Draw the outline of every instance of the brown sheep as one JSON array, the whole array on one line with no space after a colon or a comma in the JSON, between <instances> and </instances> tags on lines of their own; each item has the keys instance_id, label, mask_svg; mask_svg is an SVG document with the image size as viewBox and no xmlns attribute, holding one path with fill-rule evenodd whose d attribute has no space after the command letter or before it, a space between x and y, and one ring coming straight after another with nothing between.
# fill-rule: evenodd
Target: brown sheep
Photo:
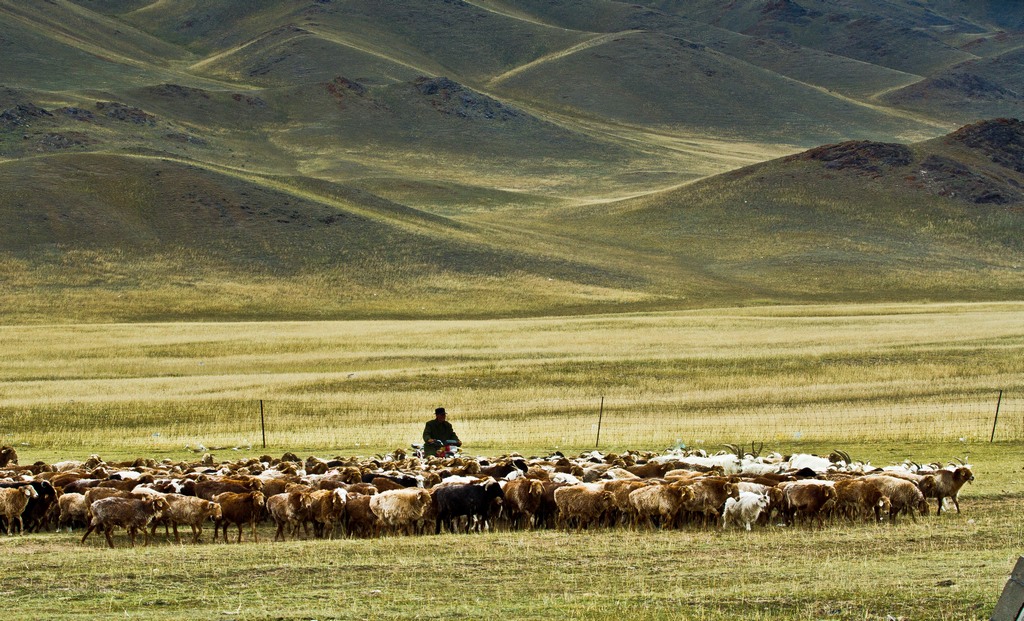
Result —
<instances>
[{"instance_id":1,"label":"brown sheep","mask_svg":"<svg viewBox=\"0 0 1024 621\"><path fill-rule=\"evenodd\" d=\"M371 511L379 518L382 525L395 533L402 530L411 535L432 502L431 494L427 490L420 488L401 488L403 489L390 490L371 496L369 506Z\"/></svg>"},{"instance_id":2,"label":"brown sheep","mask_svg":"<svg viewBox=\"0 0 1024 621\"><path fill-rule=\"evenodd\" d=\"M114 527L122 527L127 530L131 539L131 546L135 547L135 536L140 528L144 534L145 540L144 545L148 546L150 535L147 526L169 506L164 498L156 496L142 498L133 498L111 497L98 500L90 505L91 519L88 527L82 538L83 544L89 534L98 528L102 528L109 547L114 547L111 535Z\"/></svg>"},{"instance_id":3,"label":"brown sheep","mask_svg":"<svg viewBox=\"0 0 1024 621\"><path fill-rule=\"evenodd\" d=\"M201 536L204 522L209 519L217 520L222 517L221 507L218 503L191 496L187 496L176 494L168 494L163 497L168 503L168 507L164 512L164 517L172 526L176 542L180 544L181 540L177 527L179 525L187 525L191 528L193 536L193 543L199 543ZM155 532L156 524L154 520L151 533Z\"/></svg>"},{"instance_id":4,"label":"brown sheep","mask_svg":"<svg viewBox=\"0 0 1024 621\"><path fill-rule=\"evenodd\" d=\"M629 493L628 499L639 522L643 522L654 528L655 519L660 522L660 528L665 529L675 524L679 512L683 510L684 505L694 499L694 493L684 481L668 484L659 484L640 487Z\"/></svg>"},{"instance_id":5,"label":"brown sheep","mask_svg":"<svg viewBox=\"0 0 1024 621\"><path fill-rule=\"evenodd\" d=\"M253 478L241 479L235 479L220 478L203 480L195 482L195 495L206 500L214 500L217 495L227 492L237 493L241 494L253 492L262 492L262 482L258 479Z\"/></svg>"},{"instance_id":6,"label":"brown sheep","mask_svg":"<svg viewBox=\"0 0 1024 621\"><path fill-rule=\"evenodd\" d=\"M370 482L380 493L385 491L405 489L405 486L387 477L375 477Z\"/></svg>"},{"instance_id":7,"label":"brown sheep","mask_svg":"<svg viewBox=\"0 0 1024 621\"><path fill-rule=\"evenodd\" d=\"M739 488L737 483L725 477L715 476L706 476L689 482L689 486L693 493L693 499L685 502L683 508L692 516L701 516L705 527L718 523L718 519L728 498L739 499Z\"/></svg>"},{"instance_id":8,"label":"brown sheep","mask_svg":"<svg viewBox=\"0 0 1024 621\"><path fill-rule=\"evenodd\" d=\"M230 492L224 492L214 497L213 501L221 506L222 516L215 521L215 528L214 541L217 540L218 531L223 528L224 543L228 542L227 536L228 524L236 524L238 529L237 543L241 543L243 524L248 523L251 528L253 540L258 542L258 536L256 524L262 513L265 498L261 492L248 492L244 493Z\"/></svg>"},{"instance_id":9,"label":"brown sheep","mask_svg":"<svg viewBox=\"0 0 1024 621\"><path fill-rule=\"evenodd\" d=\"M808 521L816 519L820 529L824 528L822 513L829 510L835 505L837 494L833 482L809 479L805 480L780 484L783 492L783 512L787 526L795 524L797 517L801 515L807 517Z\"/></svg>"},{"instance_id":10,"label":"brown sheep","mask_svg":"<svg viewBox=\"0 0 1024 621\"><path fill-rule=\"evenodd\" d=\"M0 468L4 468L10 466L14 466L18 465L18 457L16 449L10 446L2 446L0 449Z\"/></svg>"},{"instance_id":11,"label":"brown sheep","mask_svg":"<svg viewBox=\"0 0 1024 621\"><path fill-rule=\"evenodd\" d=\"M314 522L314 532L317 536L332 539L335 526L344 518L348 493L342 489L316 490L303 496L305 514Z\"/></svg>"},{"instance_id":12,"label":"brown sheep","mask_svg":"<svg viewBox=\"0 0 1024 621\"><path fill-rule=\"evenodd\" d=\"M916 522L915 512L920 512L923 516L928 514L928 503L924 495L913 482L899 478L883 475L871 475L863 478L866 484L876 487L880 495L888 498L890 503L889 516L894 525L897 517L900 513L908 513L912 520Z\"/></svg>"},{"instance_id":13,"label":"brown sheep","mask_svg":"<svg viewBox=\"0 0 1024 621\"><path fill-rule=\"evenodd\" d=\"M876 523L881 521L883 512L887 515L891 508L891 502L879 486L873 485L862 478L854 478L836 482L836 512L852 522L857 518L865 518L873 513Z\"/></svg>"},{"instance_id":14,"label":"brown sheep","mask_svg":"<svg viewBox=\"0 0 1024 621\"><path fill-rule=\"evenodd\" d=\"M29 486L20 486L22 487L0 488L0 514L7 520L7 534L11 535L14 521L17 520L19 527L19 532L24 531L24 524L22 519L22 515L28 505L30 499L39 496L33 487Z\"/></svg>"},{"instance_id":15,"label":"brown sheep","mask_svg":"<svg viewBox=\"0 0 1024 621\"><path fill-rule=\"evenodd\" d=\"M152 483L156 479L151 475L144 475L135 479L111 479L100 481L97 485L97 487L115 488L124 491L131 491L137 486L144 483Z\"/></svg>"},{"instance_id":16,"label":"brown sheep","mask_svg":"<svg viewBox=\"0 0 1024 621\"><path fill-rule=\"evenodd\" d=\"M379 519L370 508L370 500L374 496L356 493L350 493L346 505L345 522L348 535L355 537L375 537L379 535L381 524Z\"/></svg>"},{"instance_id":17,"label":"brown sheep","mask_svg":"<svg viewBox=\"0 0 1024 621\"><path fill-rule=\"evenodd\" d=\"M72 525L79 524L87 526L90 519L89 510L89 505L86 501L84 494L74 493L66 493L58 497L58 505L60 512L58 520L58 530L66 524L71 528Z\"/></svg>"},{"instance_id":18,"label":"brown sheep","mask_svg":"<svg viewBox=\"0 0 1024 621\"><path fill-rule=\"evenodd\" d=\"M540 507L544 492L544 486L541 481L525 478L518 478L509 482L504 489L505 499L505 509L512 528L532 528L534 516Z\"/></svg>"},{"instance_id":19,"label":"brown sheep","mask_svg":"<svg viewBox=\"0 0 1024 621\"><path fill-rule=\"evenodd\" d=\"M568 528L570 524L575 523L577 530L586 529L591 525L600 523L606 516L608 512L613 506L613 494L597 484L579 484L565 486L554 490L553 497L558 510L557 526Z\"/></svg>"},{"instance_id":20,"label":"brown sheep","mask_svg":"<svg viewBox=\"0 0 1024 621\"><path fill-rule=\"evenodd\" d=\"M610 511L609 522L612 526L620 523L628 525L636 524L636 512L629 499L629 494L638 488L657 484L657 481L623 479L604 482L604 489L613 493L613 507Z\"/></svg>"},{"instance_id":21,"label":"brown sheep","mask_svg":"<svg viewBox=\"0 0 1024 621\"><path fill-rule=\"evenodd\" d=\"M958 494L963 485L974 480L974 476L969 467L962 466L952 470L940 470L926 475L919 485L926 498L937 498L937 515L941 515L943 499L949 497L952 501L958 513L961 513L958 501Z\"/></svg>"},{"instance_id":22,"label":"brown sheep","mask_svg":"<svg viewBox=\"0 0 1024 621\"><path fill-rule=\"evenodd\" d=\"M266 508L277 527L273 541L285 540L284 531L286 526L291 526L292 536L297 536L300 525L305 521L306 513L304 503L305 493L300 491L279 493L267 498L266 503Z\"/></svg>"}]
</instances>

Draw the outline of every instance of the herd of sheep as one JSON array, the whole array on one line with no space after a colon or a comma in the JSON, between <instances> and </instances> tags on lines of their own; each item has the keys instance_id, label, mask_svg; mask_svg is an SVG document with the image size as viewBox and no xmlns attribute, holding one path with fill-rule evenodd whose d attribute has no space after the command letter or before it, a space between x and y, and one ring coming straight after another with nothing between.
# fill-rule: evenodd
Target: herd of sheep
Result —
<instances>
[{"instance_id":1,"label":"herd of sheep","mask_svg":"<svg viewBox=\"0 0 1024 621\"><path fill-rule=\"evenodd\" d=\"M274 540L298 537L376 537L386 534L416 534L495 529L563 528L579 530L604 527L661 528L752 527L769 524L824 526L826 521L837 523L897 521L899 515L927 514L932 500L940 514L947 499L959 513L958 491L975 477L966 463L918 465L912 462L881 468L855 462L841 450L826 456L747 452L729 444L730 451L714 455L677 449L664 452L586 453L571 459L559 453L544 457L505 456L498 459L408 457L402 450L374 458L301 459L292 454L219 462L207 453L200 461L150 460L108 463L96 456L80 461L19 465L15 449L0 447L0 519L7 534L80 527L84 543L92 532L102 532L111 548L115 528L127 530L132 546L140 530L147 544L160 525L180 543L179 527L190 527L193 542L199 543L205 523L214 522L214 538L229 542L228 527L235 525L239 543L247 527L252 540L258 541L258 525L268 521L275 526Z\"/></svg>"}]
</instances>

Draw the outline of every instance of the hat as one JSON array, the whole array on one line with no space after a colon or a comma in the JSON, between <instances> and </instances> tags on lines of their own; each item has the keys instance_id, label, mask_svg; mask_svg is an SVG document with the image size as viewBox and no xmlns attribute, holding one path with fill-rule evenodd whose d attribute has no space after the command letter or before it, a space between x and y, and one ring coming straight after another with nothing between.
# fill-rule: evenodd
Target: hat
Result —
<instances>
[{"instance_id":1,"label":"hat","mask_svg":"<svg viewBox=\"0 0 1024 621\"><path fill-rule=\"evenodd\" d=\"M446 415L446 413L445 408L441 407L439 407L435 409L435 416L442 415Z\"/></svg>"}]
</instances>

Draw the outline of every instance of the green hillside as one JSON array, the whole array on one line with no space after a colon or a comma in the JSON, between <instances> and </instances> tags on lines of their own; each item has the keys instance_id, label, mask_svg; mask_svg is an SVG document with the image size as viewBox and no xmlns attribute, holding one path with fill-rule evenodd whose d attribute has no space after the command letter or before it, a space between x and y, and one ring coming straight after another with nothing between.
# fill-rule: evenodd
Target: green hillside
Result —
<instances>
[{"instance_id":1,"label":"green hillside","mask_svg":"<svg viewBox=\"0 0 1024 621\"><path fill-rule=\"evenodd\" d=\"M555 230L571 228L595 242L613 244L654 259L648 271L674 281L687 297L725 299L738 303L755 299L774 302L820 299L945 299L954 291L958 299L1015 297L1024 283L1024 214L1019 207L1024 199L1024 123L1002 120L972 125L946 137L912 145L860 141L830 145L707 179L679 189L618 203L550 214L535 225Z\"/></svg>"},{"instance_id":2,"label":"green hillside","mask_svg":"<svg viewBox=\"0 0 1024 621\"><path fill-rule=\"evenodd\" d=\"M675 308L739 303L859 300L1020 298L1021 202L1017 121L976 122L1024 116L1024 10L1007 2L824 0L651 0L627 3L614 0L223 0L0 0L0 298L5 321L290 317L495 316Z\"/></svg>"}]
</instances>

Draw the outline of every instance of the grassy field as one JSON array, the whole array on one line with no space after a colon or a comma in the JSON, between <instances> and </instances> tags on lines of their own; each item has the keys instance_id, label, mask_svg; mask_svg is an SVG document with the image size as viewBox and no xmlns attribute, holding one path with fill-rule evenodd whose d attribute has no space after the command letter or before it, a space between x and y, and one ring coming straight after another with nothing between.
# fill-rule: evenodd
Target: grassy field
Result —
<instances>
[{"instance_id":1,"label":"grassy field","mask_svg":"<svg viewBox=\"0 0 1024 621\"><path fill-rule=\"evenodd\" d=\"M140 456L178 458L202 442L221 460L264 454L367 455L409 445L434 406L445 404L470 454L569 452L592 449L592 422L601 396L605 398L603 450L662 449L674 441L681 412L700 413L707 435L681 439L717 451L721 442L765 441L764 450L826 452L839 448L873 464L951 460L968 455L978 480L961 493L963 512L881 526L833 524L822 531L773 527L754 531L598 532L496 532L480 535L273 543L269 525L256 543L184 546L159 542L148 548L106 550L101 537L79 544L80 533L45 533L0 539L0 572L9 577L0 588L11 618L81 619L113 616L140 619L400 619L421 617L563 619L986 619L1024 543L1019 396L1024 305L1007 304L875 305L743 308L671 313L485 321L405 321L7 326L0 328L0 427L3 443L17 445L23 464L100 454L108 460ZM997 441L989 444L986 426L961 440L934 426L909 429L892 417L877 416L855 428L841 425L851 411L892 411L893 404L963 403L973 394L993 408L996 388L1006 390ZM807 434L765 434L771 412L805 412ZM263 450L258 433L258 399L265 399L269 445ZM615 428L616 417L632 413L633 426Z\"/></svg>"},{"instance_id":2,"label":"grassy field","mask_svg":"<svg viewBox=\"0 0 1024 621\"><path fill-rule=\"evenodd\" d=\"M616 529L580 533L548 531L324 541L303 540L272 544L273 528L262 526L259 543L244 537L242 545L210 544L209 528L202 544L177 546L158 537L151 547L130 549L125 534L115 534L115 550L106 549L101 536L80 544L81 533L45 533L0 539L0 571L11 577L0 588L11 619L83 619L113 616L136 619L396 619L443 616L472 619L732 619L987 619L1024 543L1024 530L1018 517L1024 506L1024 491L1019 478L1021 442L979 445L972 459L978 481L961 492L962 514L951 513L890 525L828 524L823 531L774 526L750 532L695 529L660 533ZM952 447L923 443L898 445L846 444L848 450L879 463L951 451ZM828 450L828 446L803 444L803 450Z\"/></svg>"},{"instance_id":3,"label":"grassy field","mask_svg":"<svg viewBox=\"0 0 1024 621\"><path fill-rule=\"evenodd\" d=\"M581 450L595 445L600 421L604 450L659 449L679 443L717 448L724 442L783 442L880 439L976 442L989 439L1000 390L1004 391L997 440L1024 439L1020 372L1024 337L1024 306L1016 303L993 304L772 307L586 317L474 321L398 321L112 324L0 327L0 426L3 443L18 446L29 459L65 458L98 452L108 458L142 453L183 454L186 444L256 455L263 451L259 407L263 400L268 451L365 454L409 446L435 406L447 406L469 449L481 452Z\"/></svg>"}]
</instances>

